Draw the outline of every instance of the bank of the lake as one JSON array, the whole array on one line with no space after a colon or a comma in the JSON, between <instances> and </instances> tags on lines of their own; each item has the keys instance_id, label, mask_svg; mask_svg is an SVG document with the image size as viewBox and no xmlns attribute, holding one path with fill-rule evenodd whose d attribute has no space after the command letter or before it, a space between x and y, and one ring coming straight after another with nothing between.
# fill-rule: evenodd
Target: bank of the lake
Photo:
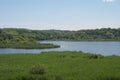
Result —
<instances>
[{"instance_id":1,"label":"bank of the lake","mask_svg":"<svg viewBox=\"0 0 120 80\"><path fill-rule=\"evenodd\" d=\"M35 41L30 41L24 42L26 41L21 42L23 41L19 42L10 41L8 42L0 42L0 48L4 48L3 49L7 48L20 49L42 49L53 48L57 48L61 46L57 45L56 45L48 43L42 43Z\"/></svg>"},{"instance_id":2,"label":"bank of the lake","mask_svg":"<svg viewBox=\"0 0 120 80\"><path fill-rule=\"evenodd\" d=\"M91 53L97 54L101 54L105 56L114 55L120 55L120 42L114 41L40 41L41 44L49 44L60 45L60 47L58 48L40 49L15 49L7 48L5 49L1 48L0 50L0 54L14 54L18 53L18 52L22 54L26 53L30 53L37 54L42 52L55 51L81 51Z\"/></svg>"},{"instance_id":3,"label":"bank of the lake","mask_svg":"<svg viewBox=\"0 0 120 80\"><path fill-rule=\"evenodd\" d=\"M0 54L0 80L120 80L120 57L118 56L106 56L91 54L80 52L72 52L69 51L65 52L44 52L40 54Z\"/></svg>"}]
</instances>

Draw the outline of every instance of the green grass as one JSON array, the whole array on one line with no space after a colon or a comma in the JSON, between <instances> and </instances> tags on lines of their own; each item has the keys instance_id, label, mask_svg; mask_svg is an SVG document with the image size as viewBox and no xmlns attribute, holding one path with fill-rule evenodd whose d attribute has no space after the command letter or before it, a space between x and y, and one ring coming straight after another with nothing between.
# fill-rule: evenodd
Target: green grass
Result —
<instances>
[{"instance_id":1,"label":"green grass","mask_svg":"<svg viewBox=\"0 0 120 80\"><path fill-rule=\"evenodd\" d=\"M44 44L46 43L42 44L44 43L31 42L24 42L26 43L22 42L24 43L17 42L19 43L15 42L10 42L12 43L0 43L0 48L12 48L25 49L39 49L52 48L57 48L61 46L50 44Z\"/></svg>"},{"instance_id":2,"label":"green grass","mask_svg":"<svg viewBox=\"0 0 120 80\"><path fill-rule=\"evenodd\" d=\"M105 56L93 54L91 54L80 52L71 52L67 51L65 52L44 52L40 54L0 54L0 80L120 80L120 57L118 56ZM42 68L43 70L43 68L44 67L45 71L43 74L32 74L31 72L31 68L32 70L33 66L38 64L42 66ZM40 69L41 69L38 66L36 67ZM42 65L45 65L43 66Z\"/></svg>"}]
</instances>

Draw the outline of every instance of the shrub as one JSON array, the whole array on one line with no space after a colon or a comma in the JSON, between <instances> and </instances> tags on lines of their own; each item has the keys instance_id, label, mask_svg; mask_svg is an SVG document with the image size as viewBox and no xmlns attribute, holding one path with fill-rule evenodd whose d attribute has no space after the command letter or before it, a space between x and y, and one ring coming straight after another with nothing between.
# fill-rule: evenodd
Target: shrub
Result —
<instances>
[{"instance_id":1,"label":"shrub","mask_svg":"<svg viewBox=\"0 0 120 80\"><path fill-rule=\"evenodd\" d=\"M41 74L41 75L45 74L46 70L45 71L45 66L40 64L36 64L38 65L35 65L31 68L30 73L35 74Z\"/></svg>"},{"instance_id":2,"label":"shrub","mask_svg":"<svg viewBox=\"0 0 120 80\"><path fill-rule=\"evenodd\" d=\"M99 59L104 58L104 56L95 54L94 54L90 56L89 55L89 59Z\"/></svg>"},{"instance_id":3,"label":"shrub","mask_svg":"<svg viewBox=\"0 0 120 80\"><path fill-rule=\"evenodd\" d=\"M98 59L98 55L92 55L88 58L93 59Z\"/></svg>"}]
</instances>

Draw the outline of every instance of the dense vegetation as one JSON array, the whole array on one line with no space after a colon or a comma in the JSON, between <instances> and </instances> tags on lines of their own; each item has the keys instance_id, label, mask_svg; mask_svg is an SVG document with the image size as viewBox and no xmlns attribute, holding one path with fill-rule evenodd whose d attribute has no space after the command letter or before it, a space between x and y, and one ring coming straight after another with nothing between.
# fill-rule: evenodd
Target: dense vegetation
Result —
<instances>
[{"instance_id":1,"label":"dense vegetation","mask_svg":"<svg viewBox=\"0 0 120 80\"><path fill-rule=\"evenodd\" d=\"M38 49L49 48L53 48L60 47L58 45L48 44L44 44L37 42L34 38L28 37L23 33L25 30L26 34L28 30L20 29L20 33L19 34L19 29L0 29L0 48L15 48L30 49ZM30 34L31 36L33 35L31 34Z\"/></svg>"},{"instance_id":2,"label":"dense vegetation","mask_svg":"<svg viewBox=\"0 0 120 80\"><path fill-rule=\"evenodd\" d=\"M34 30L20 29L4 28L5 29L0 29L0 40L5 40L6 42L6 38L9 39L13 38L13 34L15 38L14 40L16 40L19 38L17 37L18 35L22 36L22 39L26 38L38 40L115 40L119 41L120 39L120 28L118 29L105 28L92 30L83 30L75 31L59 30Z\"/></svg>"},{"instance_id":3,"label":"dense vegetation","mask_svg":"<svg viewBox=\"0 0 120 80\"><path fill-rule=\"evenodd\" d=\"M105 56L94 54L85 53L81 52L69 52L65 51L67 52L44 52L40 54L1 54L0 57L0 80L120 80L120 57L118 56Z\"/></svg>"},{"instance_id":4,"label":"dense vegetation","mask_svg":"<svg viewBox=\"0 0 120 80\"><path fill-rule=\"evenodd\" d=\"M9 28L2 28L4 29L0 29L0 48L29 48L27 49L36 48L48 48L59 47L59 46L51 44L43 44L45 45L35 42L38 40L87 40L85 41L94 40L101 40L99 41L106 40L113 40L120 41L120 28L118 29L104 28L102 29L88 30L71 31L59 30L31 30L25 29Z\"/></svg>"},{"instance_id":5,"label":"dense vegetation","mask_svg":"<svg viewBox=\"0 0 120 80\"><path fill-rule=\"evenodd\" d=\"M48 44L43 44L35 42L29 42L21 43L17 42L14 42L10 43L0 43L0 48L12 48L25 49L39 49L52 48L58 48L59 46L58 45Z\"/></svg>"}]
</instances>

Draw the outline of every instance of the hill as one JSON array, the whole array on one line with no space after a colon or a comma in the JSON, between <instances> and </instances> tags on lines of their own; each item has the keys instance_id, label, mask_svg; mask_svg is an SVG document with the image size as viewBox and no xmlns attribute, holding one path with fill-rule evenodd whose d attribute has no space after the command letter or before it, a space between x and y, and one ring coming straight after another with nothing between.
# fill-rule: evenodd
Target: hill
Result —
<instances>
[{"instance_id":1,"label":"hill","mask_svg":"<svg viewBox=\"0 0 120 80\"><path fill-rule=\"evenodd\" d=\"M80 30L76 31L60 30L32 30L24 29L8 28L3 28L5 29L0 29L0 40L5 40L5 42L8 38L10 41L10 38L13 42L13 40L17 41L15 40L19 41L18 38L18 37L22 39L23 40L31 39L32 40L80 40L89 41L93 40L92 41L96 40L101 41L112 40L119 41L120 39L120 28L118 29L104 28L100 29L88 30Z\"/></svg>"},{"instance_id":2,"label":"hill","mask_svg":"<svg viewBox=\"0 0 120 80\"><path fill-rule=\"evenodd\" d=\"M45 44L37 42L33 37L29 37L32 36L33 36L35 35L31 35L33 34L28 31L30 30L22 29L0 29L0 48L13 48L28 49L36 49L51 48L56 48L60 46L56 45L50 44ZM28 37L29 34L31 36Z\"/></svg>"}]
</instances>

